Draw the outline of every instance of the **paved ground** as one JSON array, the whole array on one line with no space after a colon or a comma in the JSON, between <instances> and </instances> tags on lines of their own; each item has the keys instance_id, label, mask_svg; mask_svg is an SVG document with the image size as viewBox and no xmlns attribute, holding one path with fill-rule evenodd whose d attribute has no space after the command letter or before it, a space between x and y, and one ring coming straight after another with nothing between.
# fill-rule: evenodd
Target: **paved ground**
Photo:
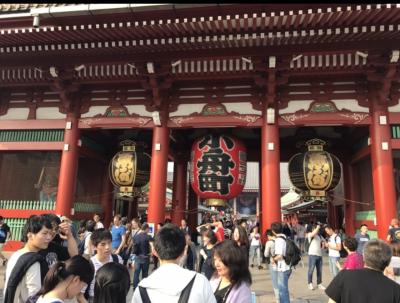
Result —
<instances>
[{"instance_id":1,"label":"paved ground","mask_svg":"<svg viewBox=\"0 0 400 303\"><path fill-rule=\"evenodd\" d=\"M289 281L289 285L291 300L292 303L325 303L329 300L322 290L309 290L307 287L307 255L304 259L304 267L300 263L293 272ZM253 281L252 290L256 293L257 303L275 303L274 298L271 281L269 273L265 268L265 263L264 265L264 269L260 270L256 269L251 270ZM322 276L324 285L327 286L331 280L331 278L328 267L328 261L327 257L324 257L323 275ZM3 302L2 298L4 283L4 278L5 268L0 265L0 303ZM131 303L132 291L130 291L126 302ZM314 272L314 286L316 283L316 277ZM10 254L5 253L7 258ZM132 272L130 276L134 276Z\"/></svg>"}]
</instances>

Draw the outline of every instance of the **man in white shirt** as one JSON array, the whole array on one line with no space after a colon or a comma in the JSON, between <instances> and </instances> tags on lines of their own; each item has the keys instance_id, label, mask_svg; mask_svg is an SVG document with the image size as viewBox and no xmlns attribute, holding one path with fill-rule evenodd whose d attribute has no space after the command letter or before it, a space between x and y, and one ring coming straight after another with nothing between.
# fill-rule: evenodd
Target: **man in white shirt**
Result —
<instances>
[{"instance_id":1,"label":"man in white shirt","mask_svg":"<svg viewBox=\"0 0 400 303\"><path fill-rule=\"evenodd\" d=\"M326 288L322 284L322 267L323 263L322 254L322 244L324 241L322 237L319 234L321 226L319 224L315 225L307 225L307 240L309 244L308 254L309 258L308 267L308 287L311 291L314 289L312 281L314 269L316 268L317 276L317 285L319 289L323 290Z\"/></svg>"},{"instance_id":2,"label":"man in white shirt","mask_svg":"<svg viewBox=\"0 0 400 303\"><path fill-rule=\"evenodd\" d=\"M330 271L333 277L334 277L338 274L339 270L339 269L336 264L337 264L340 259L341 242L341 238L340 237L330 226L326 226L325 229L326 233L329 235L329 239L325 246L329 251L328 256L329 254L329 265Z\"/></svg>"},{"instance_id":3,"label":"man in white shirt","mask_svg":"<svg viewBox=\"0 0 400 303\"><path fill-rule=\"evenodd\" d=\"M94 214L93 221L94 219L95 224L96 224L94 229L96 230L102 228L104 228L104 226L102 222L101 221L100 215L98 214Z\"/></svg>"},{"instance_id":4,"label":"man in white shirt","mask_svg":"<svg viewBox=\"0 0 400 303\"><path fill-rule=\"evenodd\" d=\"M6 292L11 292L11 289L7 289L10 276L14 275L13 270L23 255L32 252L38 252L43 249L47 248L53 237L52 230L52 225L49 219L43 216L31 216L28 220L24 228L25 233L24 236L26 244L23 248L15 252L10 258L6 269L6 273L4 291L5 302L24 303L31 296L35 295L40 289L42 285L41 276L41 267L39 262L36 262L31 265L17 286L13 300L11 301L12 294Z\"/></svg>"},{"instance_id":5,"label":"man in white shirt","mask_svg":"<svg viewBox=\"0 0 400 303\"><path fill-rule=\"evenodd\" d=\"M187 303L217 303L209 282L204 276L195 272L183 268L178 265L179 261L184 253L186 243L184 233L176 226L172 224L165 224L158 232L155 238L155 253L158 257L160 261L160 267L149 276L141 281L136 289L132 298L132 303L143 303L141 292L146 292L151 302L177 303L184 290L192 280L193 282Z\"/></svg>"},{"instance_id":6,"label":"man in white shirt","mask_svg":"<svg viewBox=\"0 0 400 303\"><path fill-rule=\"evenodd\" d=\"M271 224L271 229L276 238L275 241L275 256L271 260L272 264L276 264L277 275L279 295L279 303L290 303L290 298L289 294L288 281L291 274L291 270L290 265L286 264L284 257L286 253L286 237L283 233L283 228L281 222L275 222Z\"/></svg>"}]
</instances>

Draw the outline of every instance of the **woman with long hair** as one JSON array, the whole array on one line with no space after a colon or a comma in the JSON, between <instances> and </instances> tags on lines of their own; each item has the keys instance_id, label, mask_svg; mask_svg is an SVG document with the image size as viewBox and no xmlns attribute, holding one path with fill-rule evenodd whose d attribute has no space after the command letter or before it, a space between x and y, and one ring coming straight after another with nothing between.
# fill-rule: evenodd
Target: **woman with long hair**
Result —
<instances>
[{"instance_id":1,"label":"woman with long hair","mask_svg":"<svg viewBox=\"0 0 400 303\"><path fill-rule=\"evenodd\" d=\"M90 283L94 275L94 268L87 259L79 255L77 255L64 262L58 262L53 265L45 276L42 288L35 297L38 297L36 303L61 303L68 299L72 299L76 298L79 303L86 303L86 301L81 290Z\"/></svg>"},{"instance_id":2,"label":"woman with long hair","mask_svg":"<svg viewBox=\"0 0 400 303\"><path fill-rule=\"evenodd\" d=\"M248 267L249 259L249 248L250 248L248 236L246 231L244 227L240 225L236 225L233 231L233 239L239 247L247 260L246 263Z\"/></svg>"},{"instance_id":3,"label":"woman with long hair","mask_svg":"<svg viewBox=\"0 0 400 303\"><path fill-rule=\"evenodd\" d=\"M95 279L94 298L93 303L119 303L126 302L126 297L129 291L130 283L130 276L128 271L126 267L121 264L113 262L111 262L104 265L97 271Z\"/></svg>"},{"instance_id":4,"label":"woman with long hair","mask_svg":"<svg viewBox=\"0 0 400 303\"><path fill-rule=\"evenodd\" d=\"M250 288L252 281L251 275L248 267L245 261L245 257L240 248L235 241L230 240L226 240L215 245L213 253L213 260L216 271L210 281L217 303L244 303L251 302L251 290Z\"/></svg>"}]
</instances>

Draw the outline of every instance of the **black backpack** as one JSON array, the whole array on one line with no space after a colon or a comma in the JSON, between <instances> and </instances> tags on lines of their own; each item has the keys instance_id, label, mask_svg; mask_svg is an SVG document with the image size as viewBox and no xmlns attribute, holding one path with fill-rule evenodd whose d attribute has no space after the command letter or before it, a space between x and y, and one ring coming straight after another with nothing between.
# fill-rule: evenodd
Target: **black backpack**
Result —
<instances>
[{"instance_id":1,"label":"black backpack","mask_svg":"<svg viewBox=\"0 0 400 303\"><path fill-rule=\"evenodd\" d=\"M90 234L89 234L85 236L83 240L79 242L78 247L78 253L79 255L83 255L84 254L85 246L85 242L87 237L92 235Z\"/></svg>"},{"instance_id":2,"label":"black backpack","mask_svg":"<svg viewBox=\"0 0 400 303\"><path fill-rule=\"evenodd\" d=\"M15 293L18 285L21 281L29 269L34 263L38 262L40 263L40 267L41 281L43 282L45 276L48 270L48 265L45 259L40 253L36 252L27 252L19 257L18 261L12 271L8 280L7 287L4 298L4 303L13 303L14 301Z\"/></svg>"},{"instance_id":3,"label":"black backpack","mask_svg":"<svg viewBox=\"0 0 400 303\"><path fill-rule=\"evenodd\" d=\"M187 303L189 299L192 287L197 274L194 275L194 276L184 289L182 290L178 303ZM140 295L142 300L142 303L151 303L150 299L147 292L147 289L143 287L139 286Z\"/></svg>"},{"instance_id":4,"label":"black backpack","mask_svg":"<svg viewBox=\"0 0 400 303\"><path fill-rule=\"evenodd\" d=\"M294 242L294 241L287 237L279 236L279 238L281 238L285 240L286 244L286 252L284 257L285 263L291 267L295 267L300 261L302 257L301 256L301 252L297 245Z\"/></svg>"},{"instance_id":5,"label":"black backpack","mask_svg":"<svg viewBox=\"0 0 400 303\"><path fill-rule=\"evenodd\" d=\"M344 247L342 239L339 235L336 235L335 239L335 243L338 236L341 240L341 248L339 252L340 256L340 258L345 258L349 255L348 254Z\"/></svg>"}]
</instances>

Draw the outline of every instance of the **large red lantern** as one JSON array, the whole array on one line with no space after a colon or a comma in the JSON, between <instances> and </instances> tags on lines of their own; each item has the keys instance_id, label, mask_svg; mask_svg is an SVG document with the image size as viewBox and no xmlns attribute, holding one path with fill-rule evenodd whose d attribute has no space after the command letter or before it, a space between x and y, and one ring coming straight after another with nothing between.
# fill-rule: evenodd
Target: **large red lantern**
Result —
<instances>
[{"instance_id":1,"label":"large red lantern","mask_svg":"<svg viewBox=\"0 0 400 303\"><path fill-rule=\"evenodd\" d=\"M233 198L242 192L246 179L246 162L247 154L245 146L237 138L227 135L222 135L210 134L195 140L192 146L190 178L191 184L193 189L200 198L207 199L208 206L225 206L225 201Z\"/></svg>"}]
</instances>

